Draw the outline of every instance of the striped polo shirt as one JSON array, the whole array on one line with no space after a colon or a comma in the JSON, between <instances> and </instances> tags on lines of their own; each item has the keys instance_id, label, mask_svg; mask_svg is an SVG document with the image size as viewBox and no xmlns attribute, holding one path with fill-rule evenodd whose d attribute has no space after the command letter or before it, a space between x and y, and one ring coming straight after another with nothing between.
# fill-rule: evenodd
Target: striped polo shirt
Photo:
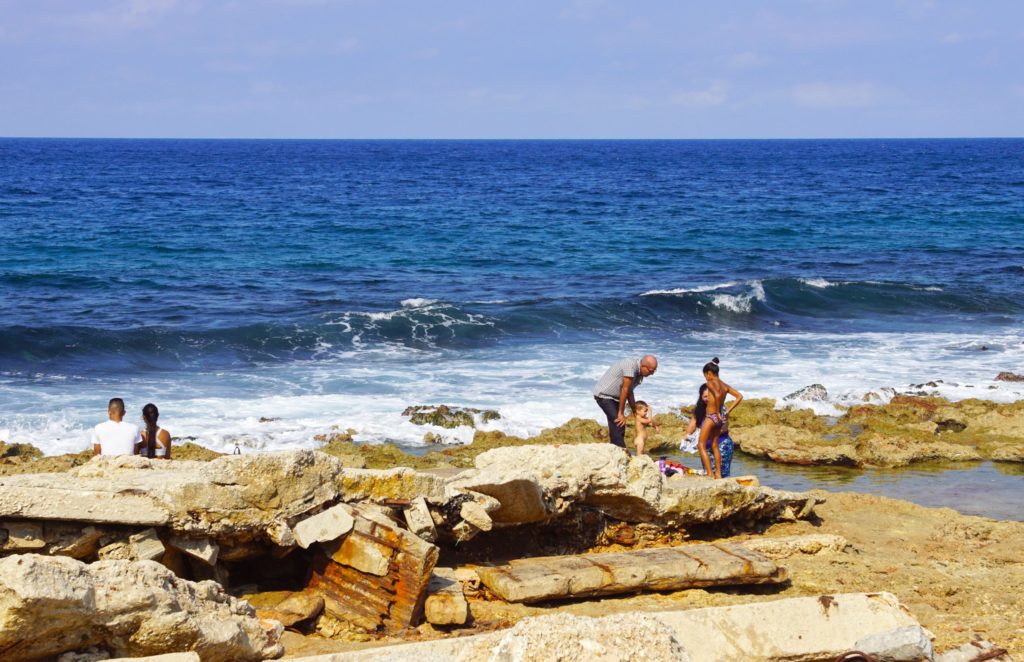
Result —
<instances>
[{"instance_id":1,"label":"striped polo shirt","mask_svg":"<svg viewBox=\"0 0 1024 662\"><path fill-rule=\"evenodd\" d=\"M595 385L593 389L593 395L598 398L610 399L615 401L619 400L623 377L632 377L631 390L640 384L644 378L640 372L640 359L627 358L616 363L609 368Z\"/></svg>"}]
</instances>

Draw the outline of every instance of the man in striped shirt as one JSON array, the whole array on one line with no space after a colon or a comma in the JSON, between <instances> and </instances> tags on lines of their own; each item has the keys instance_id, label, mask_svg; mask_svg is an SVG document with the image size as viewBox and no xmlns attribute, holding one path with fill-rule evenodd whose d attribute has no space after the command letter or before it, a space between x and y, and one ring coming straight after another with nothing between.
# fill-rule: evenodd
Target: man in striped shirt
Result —
<instances>
[{"instance_id":1,"label":"man in striped shirt","mask_svg":"<svg viewBox=\"0 0 1024 662\"><path fill-rule=\"evenodd\" d=\"M658 360L652 355L646 355L639 359L626 358L611 366L594 386L593 395L598 405L607 417L611 443L625 449L624 435L626 422L624 414L624 403L629 402L631 411L635 409L634 389L647 377L656 373Z\"/></svg>"}]
</instances>

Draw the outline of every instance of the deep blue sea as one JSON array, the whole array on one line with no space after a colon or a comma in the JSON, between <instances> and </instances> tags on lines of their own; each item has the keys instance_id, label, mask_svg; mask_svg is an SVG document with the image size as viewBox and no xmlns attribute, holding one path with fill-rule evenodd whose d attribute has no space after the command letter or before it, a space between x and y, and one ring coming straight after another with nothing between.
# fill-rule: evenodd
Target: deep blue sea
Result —
<instances>
[{"instance_id":1,"label":"deep blue sea","mask_svg":"<svg viewBox=\"0 0 1024 662\"><path fill-rule=\"evenodd\" d=\"M1024 371L1024 140L578 141L257 141L2 139L0 157L0 438L35 443L50 453L82 449L111 396L124 396L134 417L148 400L158 403L167 429L219 449L313 447L316 433L352 428L360 440L421 444L425 430L401 418L406 405L434 403L494 407L504 416L492 426L527 434L577 416L600 417L588 390L607 365L624 356L657 353L662 368L637 391L657 412L694 399L703 362L719 355L725 379L750 397L779 397L810 383L826 384L831 399L817 408L918 387L950 397L1024 398L1024 385L992 381L999 370ZM450 442L467 441L472 430L442 431Z\"/></svg>"}]
</instances>

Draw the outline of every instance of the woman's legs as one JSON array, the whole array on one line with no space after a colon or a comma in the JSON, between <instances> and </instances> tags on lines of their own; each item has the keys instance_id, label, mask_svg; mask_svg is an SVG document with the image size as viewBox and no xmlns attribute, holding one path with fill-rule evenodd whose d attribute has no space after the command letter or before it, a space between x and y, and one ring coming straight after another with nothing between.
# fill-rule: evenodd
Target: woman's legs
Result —
<instances>
[{"instance_id":1,"label":"woman's legs","mask_svg":"<svg viewBox=\"0 0 1024 662\"><path fill-rule=\"evenodd\" d=\"M716 426L710 418L705 418L702 424L698 441L698 449L704 471L708 476L712 476L713 472L707 450L707 444L710 437L717 437L716 430Z\"/></svg>"}]
</instances>

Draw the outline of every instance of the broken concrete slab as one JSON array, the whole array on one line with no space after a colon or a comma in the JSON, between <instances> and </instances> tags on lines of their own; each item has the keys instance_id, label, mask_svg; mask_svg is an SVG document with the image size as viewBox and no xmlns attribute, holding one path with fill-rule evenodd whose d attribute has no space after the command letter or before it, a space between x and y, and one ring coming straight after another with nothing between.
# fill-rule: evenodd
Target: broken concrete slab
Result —
<instances>
[{"instance_id":1,"label":"broken concrete slab","mask_svg":"<svg viewBox=\"0 0 1024 662\"><path fill-rule=\"evenodd\" d=\"M156 561L161 559L166 551L164 545L155 529L149 528L139 533L129 536L126 541L116 541L98 550L98 557L103 560L125 560L134 561L151 560Z\"/></svg>"},{"instance_id":2,"label":"broken concrete slab","mask_svg":"<svg viewBox=\"0 0 1024 662\"><path fill-rule=\"evenodd\" d=\"M180 579L156 562L102 561L88 565L70 558L27 554L0 559L0 646L5 662L39 659L96 646L116 656L142 656L192 649L206 661L260 660L282 654L277 630L264 628L249 605L229 596L214 582L195 583Z\"/></svg>"},{"instance_id":3,"label":"broken concrete slab","mask_svg":"<svg viewBox=\"0 0 1024 662\"><path fill-rule=\"evenodd\" d=\"M353 507L355 523L352 530L341 542L321 543L313 548L312 573L307 586L324 597L326 615L372 631L394 631L416 625L421 617L428 584L438 557L438 548L384 518L370 519L357 507ZM350 545L359 550L359 555L346 551L339 555L342 545ZM381 557L389 557L386 570Z\"/></svg>"},{"instance_id":4,"label":"broken concrete slab","mask_svg":"<svg viewBox=\"0 0 1024 662\"><path fill-rule=\"evenodd\" d=\"M277 591L243 595L242 598L255 608L257 616L262 619L272 619L278 621L285 627L291 627L300 622L311 620L320 614L324 606L323 597L310 590L296 592L290 591Z\"/></svg>"},{"instance_id":5,"label":"broken concrete slab","mask_svg":"<svg viewBox=\"0 0 1024 662\"><path fill-rule=\"evenodd\" d=\"M380 470L347 468L338 478L338 488L343 499L348 502L361 501L377 501L385 499L404 499L411 500L422 496L429 500L445 501L445 478L434 473L422 472L410 468L400 467L392 469Z\"/></svg>"},{"instance_id":6,"label":"broken concrete slab","mask_svg":"<svg viewBox=\"0 0 1024 662\"><path fill-rule=\"evenodd\" d=\"M425 620L433 625L447 626L452 625L464 625L468 618L469 611L468 604L465 598L462 584L454 569L435 567L427 591L424 610Z\"/></svg>"},{"instance_id":7,"label":"broken concrete slab","mask_svg":"<svg viewBox=\"0 0 1024 662\"><path fill-rule=\"evenodd\" d=\"M493 521L483 506L474 501L468 501L462 504L460 511L460 516L471 525L482 531L490 531L493 527Z\"/></svg>"},{"instance_id":8,"label":"broken concrete slab","mask_svg":"<svg viewBox=\"0 0 1024 662\"><path fill-rule=\"evenodd\" d=\"M625 552L519 559L502 566L476 567L476 573L487 588L506 601L531 603L551 600L588 597L645 591L665 591L699 587L776 583L786 581L786 572L769 559L732 544L701 544L667 548L656 548Z\"/></svg>"},{"instance_id":9,"label":"broken concrete slab","mask_svg":"<svg viewBox=\"0 0 1024 662\"><path fill-rule=\"evenodd\" d=\"M429 542L434 542L437 538L437 530L425 498L421 496L416 498L411 501L409 507L403 510L403 515L409 530L418 536Z\"/></svg>"},{"instance_id":10,"label":"broken concrete slab","mask_svg":"<svg viewBox=\"0 0 1024 662\"><path fill-rule=\"evenodd\" d=\"M207 538L189 538L177 535L168 537L167 544L182 552L211 566L215 565L217 561L220 549L217 543Z\"/></svg>"},{"instance_id":11,"label":"broken concrete slab","mask_svg":"<svg viewBox=\"0 0 1024 662\"><path fill-rule=\"evenodd\" d=\"M295 540L298 545L304 549L317 542L326 542L338 539L350 532L354 524L354 519L348 506L344 504L339 504L303 520L292 527Z\"/></svg>"},{"instance_id":12,"label":"broken concrete slab","mask_svg":"<svg viewBox=\"0 0 1024 662\"><path fill-rule=\"evenodd\" d=\"M891 593L856 593L794 598L761 603L660 613L656 616L672 627L684 648L696 659L740 659L754 662L784 659L833 660L850 651L859 650L857 646L875 636L885 634L901 628L922 628ZM888 658L894 662L918 662L922 659L929 659L930 650L908 650Z\"/></svg>"},{"instance_id":13,"label":"broken concrete slab","mask_svg":"<svg viewBox=\"0 0 1024 662\"><path fill-rule=\"evenodd\" d=\"M594 619L560 614L524 619L509 630L477 635L297 659L307 662L368 662L382 659L415 662L431 658L465 662L547 659L580 660L743 660L747 662L775 662L779 660L834 661L870 636L919 625L890 593L866 594L861 593L778 600L736 606L665 612L637 612ZM917 662L928 659L926 650L902 652L888 651L890 662ZM639 625L648 625L652 629L638 630Z\"/></svg>"},{"instance_id":14,"label":"broken concrete slab","mask_svg":"<svg viewBox=\"0 0 1024 662\"><path fill-rule=\"evenodd\" d=\"M255 534L285 546L292 544L287 523L337 498L342 467L336 458L313 451L289 451L221 457L210 462L151 460L136 456L97 456L84 465L63 474L26 474L0 477L0 518L33 519L166 527L179 534L213 537Z\"/></svg>"}]
</instances>

